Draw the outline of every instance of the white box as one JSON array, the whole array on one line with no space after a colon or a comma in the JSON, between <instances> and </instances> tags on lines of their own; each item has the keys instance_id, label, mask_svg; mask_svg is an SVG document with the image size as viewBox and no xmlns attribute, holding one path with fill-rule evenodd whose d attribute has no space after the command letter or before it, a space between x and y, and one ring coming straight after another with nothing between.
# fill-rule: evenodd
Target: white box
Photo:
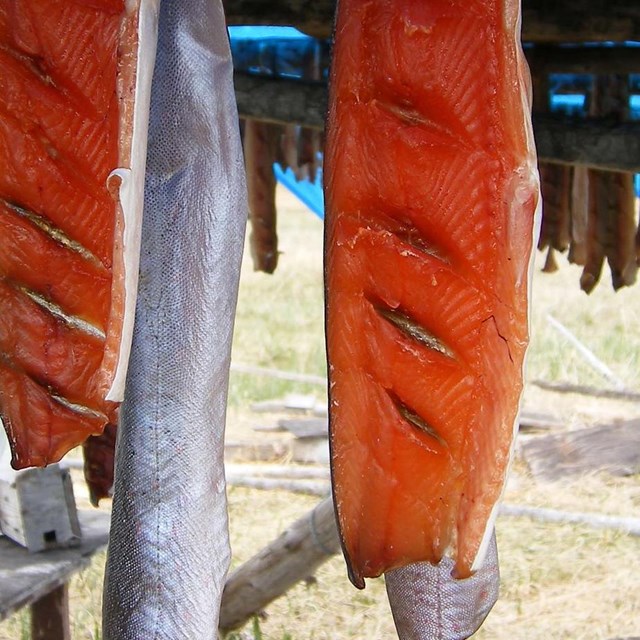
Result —
<instances>
[{"instance_id":1,"label":"white box","mask_svg":"<svg viewBox=\"0 0 640 640\"><path fill-rule=\"evenodd\" d=\"M73 546L80 543L81 534L70 475L68 469L61 469L59 465L53 464L43 469L37 468L16 471L7 466L0 467L0 530L5 535L32 552L38 552L46 549Z\"/></svg>"}]
</instances>

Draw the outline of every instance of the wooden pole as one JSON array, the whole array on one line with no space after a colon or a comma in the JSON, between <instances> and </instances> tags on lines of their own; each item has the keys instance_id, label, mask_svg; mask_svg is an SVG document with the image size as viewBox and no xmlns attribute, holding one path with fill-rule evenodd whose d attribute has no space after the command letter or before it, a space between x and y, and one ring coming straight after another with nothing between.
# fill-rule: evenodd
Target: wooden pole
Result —
<instances>
[{"instance_id":1,"label":"wooden pole","mask_svg":"<svg viewBox=\"0 0 640 640\"><path fill-rule=\"evenodd\" d=\"M560 2L548 0L523 0L523 17L522 22L523 40L533 42L592 42L640 40L640 8L637 3L630 0L564 0ZM316 0L312 2L301 2L297 0L223 0L228 24L281 25L292 25L312 36L330 38L333 27L336 0Z\"/></svg>"},{"instance_id":2,"label":"wooden pole","mask_svg":"<svg viewBox=\"0 0 640 640\"><path fill-rule=\"evenodd\" d=\"M578 120L549 115L533 113L533 123L539 160L567 164L579 164L600 169L616 171L640 172L640 123L635 122L621 123L592 119ZM237 102L240 116L273 122L302 124L308 127L323 128L327 101L327 89L325 84L255 76L237 73L235 77Z\"/></svg>"},{"instance_id":3,"label":"wooden pole","mask_svg":"<svg viewBox=\"0 0 640 640\"><path fill-rule=\"evenodd\" d=\"M69 620L69 601L68 584L66 583L47 593L31 605L31 640L71 640Z\"/></svg>"},{"instance_id":4,"label":"wooden pole","mask_svg":"<svg viewBox=\"0 0 640 640\"><path fill-rule=\"evenodd\" d=\"M636 402L640 400L640 393L632 391L623 391L612 389L604 389L597 387L588 386L559 382L551 382L540 380L534 380L530 383L542 389L559 393L576 394Z\"/></svg>"},{"instance_id":5,"label":"wooden pole","mask_svg":"<svg viewBox=\"0 0 640 640\"><path fill-rule=\"evenodd\" d=\"M327 88L324 82L309 82L264 76L252 75L236 71L234 78L236 97L240 117L284 124L298 124L323 130L327 103Z\"/></svg>"},{"instance_id":6,"label":"wooden pole","mask_svg":"<svg viewBox=\"0 0 640 640\"><path fill-rule=\"evenodd\" d=\"M527 49L525 52L527 60L533 71L540 70L546 74L550 73L595 74L626 73L635 73L640 72L640 48L619 46L595 47L590 46L562 47L551 45L541 44Z\"/></svg>"},{"instance_id":7,"label":"wooden pole","mask_svg":"<svg viewBox=\"0 0 640 640\"><path fill-rule=\"evenodd\" d=\"M616 516L611 516L594 513L570 512L560 510L519 505L501 504L499 511L500 516L523 517L546 523L569 524L577 524L596 529L604 529L621 532L635 537L640 536L640 518Z\"/></svg>"},{"instance_id":8,"label":"wooden pole","mask_svg":"<svg viewBox=\"0 0 640 640\"><path fill-rule=\"evenodd\" d=\"M267 547L232 573L227 582L223 592L220 616L220 629L226 632L239 627L300 581L312 575L317 568L340 550L340 546L332 501L330 497L322 501L309 513L294 523Z\"/></svg>"}]
</instances>

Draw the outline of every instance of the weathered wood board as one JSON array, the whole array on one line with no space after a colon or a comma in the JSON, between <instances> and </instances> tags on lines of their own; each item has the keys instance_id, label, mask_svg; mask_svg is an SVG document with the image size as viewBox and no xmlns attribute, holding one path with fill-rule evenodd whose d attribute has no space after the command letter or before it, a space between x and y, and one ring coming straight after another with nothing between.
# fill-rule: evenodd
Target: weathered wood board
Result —
<instances>
[{"instance_id":1,"label":"weathered wood board","mask_svg":"<svg viewBox=\"0 0 640 640\"><path fill-rule=\"evenodd\" d=\"M319 402L313 395L295 394L289 394L283 398L273 399L255 403L251 405L251 410L258 413L271 413L284 412L303 413L318 416L327 416L327 410L326 402Z\"/></svg>"},{"instance_id":2,"label":"weathered wood board","mask_svg":"<svg viewBox=\"0 0 640 640\"><path fill-rule=\"evenodd\" d=\"M564 426L563 422L553 415L545 413L524 410L520 412L519 421L519 432L546 432L560 429Z\"/></svg>"},{"instance_id":3,"label":"weathered wood board","mask_svg":"<svg viewBox=\"0 0 640 640\"><path fill-rule=\"evenodd\" d=\"M285 418L278 420L278 427L293 434L297 438L303 439L312 438L328 438L328 423L327 418L315 417L309 418Z\"/></svg>"},{"instance_id":4,"label":"weathered wood board","mask_svg":"<svg viewBox=\"0 0 640 640\"><path fill-rule=\"evenodd\" d=\"M50 550L34 555L5 537L0 537L0 621L25 606L34 603L53 590L65 584L74 573L88 566L92 555L107 545L110 515L106 512L95 511L80 511L79 516L82 532L81 544L77 547Z\"/></svg>"},{"instance_id":5,"label":"weathered wood board","mask_svg":"<svg viewBox=\"0 0 640 640\"><path fill-rule=\"evenodd\" d=\"M614 424L607 424L566 433L535 438L522 445L522 455L536 478L551 481L567 476L581 475L601 471L607 471L613 475L624 476L640 473L640 419Z\"/></svg>"}]
</instances>

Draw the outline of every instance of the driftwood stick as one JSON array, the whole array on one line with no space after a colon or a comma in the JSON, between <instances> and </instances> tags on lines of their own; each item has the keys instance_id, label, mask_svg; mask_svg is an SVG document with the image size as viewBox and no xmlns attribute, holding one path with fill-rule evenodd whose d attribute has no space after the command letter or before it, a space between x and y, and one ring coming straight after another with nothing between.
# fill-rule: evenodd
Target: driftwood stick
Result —
<instances>
[{"instance_id":1,"label":"driftwood stick","mask_svg":"<svg viewBox=\"0 0 640 640\"><path fill-rule=\"evenodd\" d=\"M547 313L547 321L562 335L566 338L583 357L590 366L607 380L614 385L617 390L624 390L625 386L624 382L614 374L614 372L577 338L574 334L555 318Z\"/></svg>"},{"instance_id":2,"label":"driftwood stick","mask_svg":"<svg viewBox=\"0 0 640 640\"><path fill-rule=\"evenodd\" d=\"M274 369L254 366L236 363L231 363L231 371L255 375L261 375L296 382L312 384L327 387L327 381L326 377L318 376L310 374L302 374Z\"/></svg>"},{"instance_id":3,"label":"driftwood stick","mask_svg":"<svg viewBox=\"0 0 640 640\"><path fill-rule=\"evenodd\" d=\"M273 478L265 478L249 477L242 475L235 475L227 472L227 483L232 486L258 489L263 490L278 490L289 491L293 493L300 493L322 497L326 496L329 492L330 487L328 481L301 479Z\"/></svg>"},{"instance_id":4,"label":"driftwood stick","mask_svg":"<svg viewBox=\"0 0 640 640\"><path fill-rule=\"evenodd\" d=\"M610 389L602 389L595 387L559 382L551 382L540 380L532 380L531 384L543 389L559 393L568 393L621 400L636 401L640 401L640 393L631 391Z\"/></svg>"},{"instance_id":5,"label":"driftwood stick","mask_svg":"<svg viewBox=\"0 0 640 640\"><path fill-rule=\"evenodd\" d=\"M259 477L289 479L312 479L329 480L329 470L327 466L294 465L295 464L250 464L230 463L225 465L227 474L239 477Z\"/></svg>"},{"instance_id":6,"label":"driftwood stick","mask_svg":"<svg viewBox=\"0 0 640 640\"><path fill-rule=\"evenodd\" d=\"M559 510L507 504L500 504L499 516L525 517L544 522L564 524L582 524L591 528L615 530L635 536L640 536L640 518L610 516L592 513L574 512L568 512Z\"/></svg>"},{"instance_id":7,"label":"driftwood stick","mask_svg":"<svg viewBox=\"0 0 640 640\"><path fill-rule=\"evenodd\" d=\"M332 500L329 496L321 502L310 512L294 523L267 547L232 573L227 581L223 594L220 616L220 630L227 631L240 627L253 616L300 581L312 575L317 568L340 550L340 546L335 519Z\"/></svg>"}]
</instances>

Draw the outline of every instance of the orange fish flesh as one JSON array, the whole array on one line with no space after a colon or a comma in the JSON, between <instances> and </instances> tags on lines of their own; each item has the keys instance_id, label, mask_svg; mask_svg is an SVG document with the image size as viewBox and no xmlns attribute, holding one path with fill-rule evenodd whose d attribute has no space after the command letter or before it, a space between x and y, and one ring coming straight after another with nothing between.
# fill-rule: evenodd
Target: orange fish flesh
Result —
<instances>
[{"instance_id":1,"label":"orange fish flesh","mask_svg":"<svg viewBox=\"0 0 640 640\"><path fill-rule=\"evenodd\" d=\"M117 405L122 398L135 297L137 266L136 244L140 226L148 102L149 69L141 65L141 43L154 41L145 34L153 31L153 20L143 2L119 0L11 0L0 4L0 160L0 245L0 414L9 438L15 468L52 463L91 434L99 434L107 422L117 420Z\"/></svg>"},{"instance_id":2,"label":"orange fish flesh","mask_svg":"<svg viewBox=\"0 0 640 640\"><path fill-rule=\"evenodd\" d=\"M519 3L511 0L339 0L336 24L326 151L326 318L330 389L330 437L334 498L349 575L356 586L364 587L364 579L418 561L439 562L444 555L454 558L457 577L468 577L482 562L508 466L523 383L523 365L528 339L528 307L530 259L537 227L538 179L529 110L529 78L519 39Z\"/></svg>"}]
</instances>

